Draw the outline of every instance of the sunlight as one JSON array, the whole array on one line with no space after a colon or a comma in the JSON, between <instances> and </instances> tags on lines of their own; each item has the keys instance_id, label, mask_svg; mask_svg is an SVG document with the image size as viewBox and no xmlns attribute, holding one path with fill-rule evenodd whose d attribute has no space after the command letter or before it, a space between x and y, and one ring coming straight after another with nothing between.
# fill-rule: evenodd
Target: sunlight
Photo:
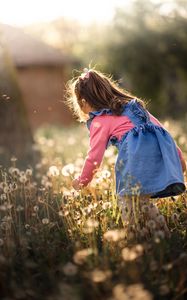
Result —
<instances>
[{"instance_id":1,"label":"sunlight","mask_svg":"<svg viewBox=\"0 0 187 300\"><path fill-rule=\"evenodd\" d=\"M0 16L0 22L18 26L22 26L37 22L49 21L61 17L67 17L71 18L76 19L83 23L89 23L94 21L101 22L106 22L111 19L114 13L115 7L122 6L128 7L132 2L131 0L116 0L102 1L96 0L92 1L82 0L77 1L73 0L64 1L60 0L52 0L54 1L46 0L34 0L30 1L20 0L15 1L10 0L6 0L1 7Z\"/></svg>"}]
</instances>

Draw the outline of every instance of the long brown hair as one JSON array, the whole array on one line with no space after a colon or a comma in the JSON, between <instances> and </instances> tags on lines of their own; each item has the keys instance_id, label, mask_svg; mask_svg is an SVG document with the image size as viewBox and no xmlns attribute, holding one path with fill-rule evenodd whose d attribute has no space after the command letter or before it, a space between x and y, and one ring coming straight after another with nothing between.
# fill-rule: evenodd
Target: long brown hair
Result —
<instances>
[{"instance_id":1,"label":"long brown hair","mask_svg":"<svg viewBox=\"0 0 187 300\"><path fill-rule=\"evenodd\" d=\"M121 89L116 82L112 80L112 78L96 70L90 69L76 78L75 78L68 83L68 95L66 103L73 112L75 116L79 118L79 120L84 120L86 119L84 114L81 110L81 102L83 98L95 111L100 110L104 108L109 108L114 115L121 115L123 108L123 104L127 103L133 99L136 98L139 103L145 108L145 104L143 100L139 99L124 89Z\"/></svg>"}]
</instances>

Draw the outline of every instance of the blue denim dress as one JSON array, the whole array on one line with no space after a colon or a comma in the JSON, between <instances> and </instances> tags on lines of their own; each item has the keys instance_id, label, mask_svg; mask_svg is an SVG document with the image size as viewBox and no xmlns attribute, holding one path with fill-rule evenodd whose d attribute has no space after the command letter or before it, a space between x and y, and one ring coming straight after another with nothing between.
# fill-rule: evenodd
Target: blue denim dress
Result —
<instances>
[{"instance_id":1,"label":"blue denim dress","mask_svg":"<svg viewBox=\"0 0 187 300\"><path fill-rule=\"evenodd\" d=\"M181 164L175 142L169 133L163 128L152 123L146 110L138 103L136 99L134 99L124 105L122 115L127 116L135 126L124 135L119 141L115 136L110 137L107 146L112 145L116 146L118 150L118 156L115 164L116 190L117 195L121 196L144 195L149 194L153 198L160 198L178 195L185 191L184 178ZM112 115L112 111L109 109L102 109L102 110L89 113L90 118L87 122L87 127L90 128L90 125L94 117L103 114Z\"/></svg>"}]
</instances>

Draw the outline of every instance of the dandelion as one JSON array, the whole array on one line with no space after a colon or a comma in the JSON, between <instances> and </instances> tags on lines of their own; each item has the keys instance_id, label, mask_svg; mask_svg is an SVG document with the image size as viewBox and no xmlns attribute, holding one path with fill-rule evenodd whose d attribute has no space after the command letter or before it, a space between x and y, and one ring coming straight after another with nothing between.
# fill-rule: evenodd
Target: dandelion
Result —
<instances>
[{"instance_id":1,"label":"dandelion","mask_svg":"<svg viewBox=\"0 0 187 300\"><path fill-rule=\"evenodd\" d=\"M102 208L105 210L111 208L112 205L111 202L105 202L102 204Z\"/></svg>"},{"instance_id":2,"label":"dandelion","mask_svg":"<svg viewBox=\"0 0 187 300\"><path fill-rule=\"evenodd\" d=\"M36 204L33 208L33 209L36 213L39 209L39 206L37 205Z\"/></svg>"},{"instance_id":3,"label":"dandelion","mask_svg":"<svg viewBox=\"0 0 187 300\"><path fill-rule=\"evenodd\" d=\"M132 261L139 257L140 256L137 251L134 251L134 250L127 247L126 247L123 249L122 250L121 254L123 259L126 261Z\"/></svg>"},{"instance_id":4,"label":"dandelion","mask_svg":"<svg viewBox=\"0 0 187 300\"><path fill-rule=\"evenodd\" d=\"M27 177L28 175L29 177L32 176L33 171L31 170L33 169L27 169L25 173Z\"/></svg>"},{"instance_id":5,"label":"dandelion","mask_svg":"<svg viewBox=\"0 0 187 300\"><path fill-rule=\"evenodd\" d=\"M25 228L26 230L30 228L30 225L29 224L25 224Z\"/></svg>"},{"instance_id":6,"label":"dandelion","mask_svg":"<svg viewBox=\"0 0 187 300\"><path fill-rule=\"evenodd\" d=\"M18 159L14 156L12 156L10 160L12 162L18 161L16 160Z\"/></svg>"},{"instance_id":7,"label":"dandelion","mask_svg":"<svg viewBox=\"0 0 187 300\"><path fill-rule=\"evenodd\" d=\"M5 195L4 193L0 195L0 199L2 200L6 200L7 198L6 193Z\"/></svg>"},{"instance_id":8,"label":"dandelion","mask_svg":"<svg viewBox=\"0 0 187 300\"><path fill-rule=\"evenodd\" d=\"M156 228L156 224L154 220L150 220L147 222L147 226L152 230L154 230Z\"/></svg>"},{"instance_id":9,"label":"dandelion","mask_svg":"<svg viewBox=\"0 0 187 300\"><path fill-rule=\"evenodd\" d=\"M99 223L99 222L93 219L89 219L87 220L85 225L90 228L94 228L98 227Z\"/></svg>"},{"instance_id":10,"label":"dandelion","mask_svg":"<svg viewBox=\"0 0 187 300\"><path fill-rule=\"evenodd\" d=\"M90 275L92 281L96 283L104 282L106 280L112 275L112 272L110 270L104 271L97 269L96 269L92 271Z\"/></svg>"},{"instance_id":11,"label":"dandelion","mask_svg":"<svg viewBox=\"0 0 187 300\"><path fill-rule=\"evenodd\" d=\"M166 284L162 284L159 288L159 294L163 296L169 294L170 290L169 286Z\"/></svg>"},{"instance_id":12,"label":"dandelion","mask_svg":"<svg viewBox=\"0 0 187 300\"><path fill-rule=\"evenodd\" d=\"M126 233L125 230L121 229L122 230L110 230L104 233L103 238L108 241L111 242L116 242L126 237Z\"/></svg>"},{"instance_id":13,"label":"dandelion","mask_svg":"<svg viewBox=\"0 0 187 300\"><path fill-rule=\"evenodd\" d=\"M9 191L9 190L8 186L5 186L3 190L3 191L6 195Z\"/></svg>"},{"instance_id":14,"label":"dandelion","mask_svg":"<svg viewBox=\"0 0 187 300\"><path fill-rule=\"evenodd\" d=\"M74 173L75 169L74 165L70 163L71 164L68 164L62 168L61 172L63 176L67 176L65 177L69 176Z\"/></svg>"},{"instance_id":15,"label":"dandelion","mask_svg":"<svg viewBox=\"0 0 187 300\"><path fill-rule=\"evenodd\" d=\"M46 225L47 224L49 224L49 219L47 218L43 218L42 221L42 223Z\"/></svg>"},{"instance_id":16,"label":"dandelion","mask_svg":"<svg viewBox=\"0 0 187 300\"><path fill-rule=\"evenodd\" d=\"M86 261L87 257L93 254L97 254L97 250L95 249L89 248L85 248L87 249L83 249L78 251L74 254L73 259L76 264L81 265Z\"/></svg>"},{"instance_id":17,"label":"dandelion","mask_svg":"<svg viewBox=\"0 0 187 300\"><path fill-rule=\"evenodd\" d=\"M48 173L49 176L59 176L60 172L58 168L57 167L53 165L53 166L50 167Z\"/></svg>"},{"instance_id":18,"label":"dandelion","mask_svg":"<svg viewBox=\"0 0 187 300\"><path fill-rule=\"evenodd\" d=\"M165 223L165 219L163 215L159 215L156 220L159 224L164 225Z\"/></svg>"},{"instance_id":19,"label":"dandelion","mask_svg":"<svg viewBox=\"0 0 187 300\"><path fill-rule=\"evenodd\" d=\"M118 300L129 300L129 298L127 294L126 293L126 286L122 284L116 284L118 285L114 286L113 290L113 294L115 298L113 299Z\"/></svg>"},{"instance_id":20,"label":"dandelion","mask_svg":"<svg viewBox=\"0 0 187 300\"><path fill-rule=\"evenodd\" d=\"M70 262L69 262L63 267L63 271L66 276L72 276L76 275L78 270L77 266Z\"/></svg>"},{"instance_id":21,"label":"dandelion","mask_svg":"<svg viewBox=\"0 0 187 300\"><path fill-rule=\"evenodd\" d=\"M19 180L21 183L25 183L27 181L27 177L24 175L25 176L20 176Z\"/></svg>"},{"instance_id":22,"label":"dandelion","mask_svg":"<svg viewBox=\"0 0 187 300\"><path fill-rule=\"evenodd\" d=\"M110 177L111 176L111 172L107 170L102 170L101 173L102 178L106 179Z\"/></svg>"},{"instance_id":23,"label":"dandelion","mask_svg":"<svg viewBox=\"0 0 187 300\"><path fill-rule=\"evenodd\" d=\"M161 230L159 230L155 232L155 238L164 239L165 237L165 235L163 231Z\"/></svg>"}]
</instances>

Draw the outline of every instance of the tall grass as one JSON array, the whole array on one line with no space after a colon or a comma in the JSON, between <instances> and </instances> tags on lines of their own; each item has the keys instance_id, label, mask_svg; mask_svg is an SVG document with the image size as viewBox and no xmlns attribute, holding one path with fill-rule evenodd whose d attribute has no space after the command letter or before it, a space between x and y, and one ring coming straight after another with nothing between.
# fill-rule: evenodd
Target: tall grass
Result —
<instances>
[{"instance_id":1,"label":"tall grass","mask_svg":"<svg viewBox=\"0 0 187 300\"><path fill-rule=\"evenodd\" d=\"M36 135L37 143L32 151L39 147L42 153L41 162L32 168L20 171L16 166L16 159L12 158L12 166L7 169L0 168L0 287L1 299L41 299L54 300L63 299L67 300L92 299L122 300L131 299L185 299L187 292L186 278L187 268L187 241L186 237L187 215L187 197L186 193L180 196L162 199L156 201L150 200L138 209L138 197L134 197L133 224L128 229L121 216L121 211L115 195L114 172L114 166L116 153L113 147L107 150L103 164L89 187L77 192L71 188L71 180L80 172L88 146L88 134L82 126L67 130L55 128L40 129ZM172 129L176 139L185 152L186 136L181 134L180 130ZM172 235L167 237L164 229L163 214ZM158 212L157 207L162 214Z\"/></svg>"}]
</instances>

